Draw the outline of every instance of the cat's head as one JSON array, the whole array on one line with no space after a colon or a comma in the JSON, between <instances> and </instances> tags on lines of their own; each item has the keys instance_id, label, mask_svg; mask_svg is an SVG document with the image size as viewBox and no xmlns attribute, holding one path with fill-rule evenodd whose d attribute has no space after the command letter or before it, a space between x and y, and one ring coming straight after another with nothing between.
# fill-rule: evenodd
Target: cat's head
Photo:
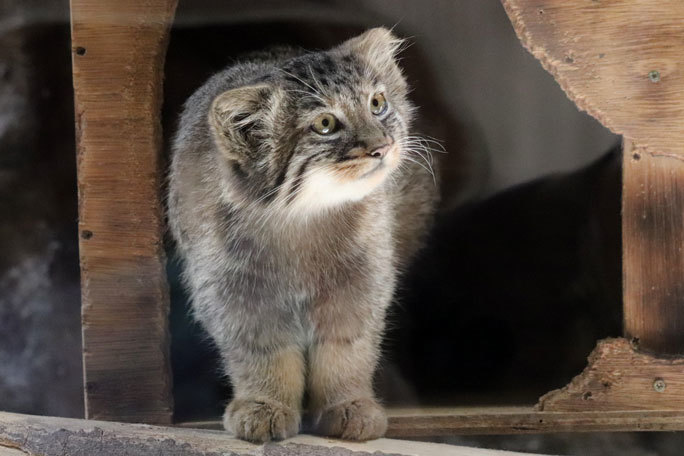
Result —
<instances>
[{"instance_id":1,"label":"cat's head","mask_svg":"<svg viewBox=\"0 0 684 456\"><path fill-rule=\"evenodd\" d=\"M402 143L408 135L412 107L407 99L407 84L396 62L396 55L403 42L386 29L376 27L328 51L308 53L285 61L278 69L249 85L226 91L214 99L208 116L214 140L228 166L229 180L244 201L310 211L337 206L364 198L383 183L398 167L402 159Z\"/></svg>"}]
</instances>

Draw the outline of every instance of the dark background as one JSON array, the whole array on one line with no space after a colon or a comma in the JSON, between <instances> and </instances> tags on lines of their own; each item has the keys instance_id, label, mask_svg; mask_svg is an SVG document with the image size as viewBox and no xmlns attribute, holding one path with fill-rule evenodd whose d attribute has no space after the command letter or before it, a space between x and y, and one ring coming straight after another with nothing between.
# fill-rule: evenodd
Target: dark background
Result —
<instances>
[{"instance_id":1,"label":"dark background","mask_svg":"<svg viewBox=\"0 0 684 456\"><path fill-rule=\"evenodd\" d=\"M449 153L444 159L444 204L428 248L405 279L389 322L385 360L378 376L378 387L387 402L407 404L532 404L544 391L564 385L584 367L586 356L599 338L620 335L621 312L619 199L620 169L619 139L574 107L547 73L520 45L498 1L371 1L289 2L181 1L167 59L163 121L167 141L183 101L206 78L244 52L283 42L311 49L324 49L375 24L395 25L398 34L411 37L412 44L401 61L414 88L413 99L421 107L416 130L443 140ZM77 209L70 51L67 1L0 0L0 410L36 414L79 417L83 415L80 346L80 298L76 223ZM172 355L177 419L217 416L230 390L219 376L215 356L202 331L187 317L187 303L178 282L178 267L169 242L169 277L172 294ZM451 438L448 442L511 449L572 454L673 454L683 440L679 434L560 435Z\"/></svg>"}]
</instances>

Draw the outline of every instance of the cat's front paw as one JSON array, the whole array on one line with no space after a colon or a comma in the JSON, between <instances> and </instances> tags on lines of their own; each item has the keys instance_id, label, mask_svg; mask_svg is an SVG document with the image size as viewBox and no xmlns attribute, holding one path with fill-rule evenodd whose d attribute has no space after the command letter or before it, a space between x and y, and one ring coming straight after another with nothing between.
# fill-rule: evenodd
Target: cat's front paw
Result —
<instances>
[{"instance_id":1,"label":"cat's front paw","mask_svg":"<svg viewBox=\"0 0 684 456\"><path fill-rule=\"evenodd\" d=\"M348 401L329 407L323 411L317 425L317 431L321 434L326 436L339 437L343 439L364 441L379 438L385 434L387 427L387 418L383 409L373 398L361 398Z\"/></svg>"},{"instance_id":2,"label":"cat's front paw","mask_svg":"<svg viewBox=\"0 0 684 456\"><path fill-rule=\"evenodd\" d=\"M239 438L253 442L260 443L276 440L281 440L297 434L299 430L300 420L299 412L278 402L265 399L235 399L227 406L223 421L225 429L233 433Z\"/></svg>"}]
</instances>

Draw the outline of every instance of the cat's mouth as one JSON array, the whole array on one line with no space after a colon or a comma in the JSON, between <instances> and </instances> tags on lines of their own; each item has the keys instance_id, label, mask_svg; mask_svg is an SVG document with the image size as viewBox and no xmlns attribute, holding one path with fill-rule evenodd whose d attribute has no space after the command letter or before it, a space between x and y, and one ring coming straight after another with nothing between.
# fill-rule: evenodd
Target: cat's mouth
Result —
<instances>
[{"instance_id":1,"label":"cat's mouth","mask_svg":"<svg viewBox=\"0 0 684 456\"><path fill-rule=\"evenodd\" d=\"M389 148L385 154L381 157L377 157L368 155L356 158L346 163L337 169L342 178L347 181L383 178L387 174L397 167L400 153L398 145L394 143Z\"/></svg>"},{"instance_id":2,"label":"cat's mouth","mask_svg":"<svg viewBox=\"0 0 684 456\"><path fill-rule=\"evenodd\" d=\"M331 167L324 168L318 172L312 172L305 181L306 183L298 194L296 206L308 211L316 207L332 207L350 201L357 201L363 198L383 183L393 170L399 166L401 150L398 144L392 144L385 154L381 157L366 155L350 159Z\"/></svg>"}]
</instances>

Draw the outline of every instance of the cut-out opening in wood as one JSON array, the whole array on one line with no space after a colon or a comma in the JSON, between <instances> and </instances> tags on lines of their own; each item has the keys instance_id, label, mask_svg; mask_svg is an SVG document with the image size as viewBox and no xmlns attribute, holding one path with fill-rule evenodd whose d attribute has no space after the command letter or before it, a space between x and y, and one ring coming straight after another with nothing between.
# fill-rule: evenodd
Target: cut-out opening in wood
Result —
<instances>
[{"instance_id":1,"label":"cut-out opening in wood","mask_svg":"<svg viewBox=\"0 0 684 456\"><path fill-rule=\"evenodd\" d=\"M475 406L484 404L515 405L526 404L531 408L539 396L566 383L585 366L585 360L598 338L621 334L619 275L619 152L563 179L551 179L533 184L510 197L496 200L469 220L447 219L434 248L418 268L436 276L406 279L404 288L413 288L413 296L402 296L391 314L385 362L378 379L378 389L388 406L426 405ZM211 74L223 68L232 56L264 48L272 44L290 44L309 49L328 48L368 27L359 22L333 23L314 22L306 18L272 21L268 17L242 24L238 16L225 24L183 26L183 18L176 18L177 27L172 30L166 65L164 119L166 137L173 133L181 103ZM221 374L217 353L207 349L206 335L188 321L188 309L178 277L178 264L171 264L170 269L172 320L174 379L176 390L176 418L181 421L219 417L230 393ZM432 73L441 67L426 56L425 44L418 41L402 54L405 71L415 87L411 97L421 108L416 131L445 140L449 158L461 162L458 139L443 135L451 126L455 137L457 121L439 101L449 98L438 86ZM608 304L599 317L592 304L573 289L584 260L575 247L584 243L585 220L605 216L616 233L601 233L605 241L590 240L606 251L598 256L614 258L614 264L597 266L611 285L593 279L588 286ZM606 196L606 214L586 203L599 192ZM522 284L538 285L533 300ZM510 27L502 7L499 11L504 27ZM554 313L548 313L548 302L555 302ZM558 227L568 222L564 232L559 236ZM423 312L425 302L430 302L430 312ZM544 252L533 256L528 247ZM566 101L561 91L554 86L562 101ZM502 264L517 264L514 271ZM203 392L188 398L188 391ZM512 32L509 40L519 46ZM439 291L438 283L450 284ZM534 69L547 77L535 64Z\"/></svg>"},{"instance_id":2,"label":"cut-out opening in wood","mask_svg":"<svg viewBox=\"0 0 684 456\"><path fill-rule=\"evenodd\" d=\"M586 371L561 393L542 398L542 411L492 409L392 412L390 435L411 437L464 432L530 432L584 430L684 430L684 414L677 403L666 401L683 380L675 367L684 349L680 328L682 260L682 223L680 175L683 103L680 95L684 78L676 57L683 52L677 33L663 32L684 28L684 7L680 2L606 2L507 0L502 1L522 42L560 82L572 100L626 140L623 208L625 333L634 344L621 340L600 344ZM144 12L134 5L116 5L120 19L129 11L136 20L102 24L110 9L87 0L72 1L72 31L79 154L79 181L85 382L89 417L151 422L169 422L171 413L166 313L167 305L159 189L161 139L158 119L166 35L176 3L170 0L146 3ZM641 389L647 376L652 390L640 390L628 411L621 408L633 379ZM614 380L625 366L638 366L639 378L620 377L625 384ZM134 58L131 65L122 67L120 63ZM635 36L625 41L625 30ZM612 375L610 383L601 372Z\"/></svg>"}]
</instances>

